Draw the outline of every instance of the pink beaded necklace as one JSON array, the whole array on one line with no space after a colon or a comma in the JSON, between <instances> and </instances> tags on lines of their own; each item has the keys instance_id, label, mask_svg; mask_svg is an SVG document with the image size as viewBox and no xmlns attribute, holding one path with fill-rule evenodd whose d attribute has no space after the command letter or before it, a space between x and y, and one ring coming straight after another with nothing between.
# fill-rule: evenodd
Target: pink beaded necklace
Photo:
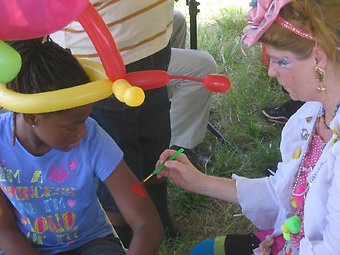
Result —
<instances>
[{"instance_id":1,"label":"pink beaded necklace","mask_svg":"<svg viewBox=\"0 0 340 255\"><path fill-rule=\"evenodd\" d=\"M296 176L295 182L293 187L291 199L291 203L294 208L294 215L299 217L301 222L301 227L297 234L290 234L290 239L294 246L299 249L301 239L304 237L304 227L303 223L304 219L304 205L305 199L310 187L311 183L313 182L321 167L315 170L309 181L308 180L309 175L313 170L321 155L324 146L324 142L322 140L320 136L313 131L311 139L306 151L302 158L300 166Z\"/></svg>"}]
</instances>

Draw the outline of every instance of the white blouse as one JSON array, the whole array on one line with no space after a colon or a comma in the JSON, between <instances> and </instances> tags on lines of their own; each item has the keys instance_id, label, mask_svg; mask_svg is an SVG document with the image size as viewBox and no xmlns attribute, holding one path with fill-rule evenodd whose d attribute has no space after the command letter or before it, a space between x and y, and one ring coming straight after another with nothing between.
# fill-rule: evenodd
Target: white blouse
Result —
<instances>
[{"instance_id":1,"label":"white blouse","mask_svg":"<svg viewBox=\"0 0 340 255\"><path fill-rule=\"evenodd\" d=\"M236 180L238 198L244 214L248 218L260 229L274 229L274 234L282 234L281 226L288 217L291 216L293 209L290 202L295 177L305 151L306 151L321 104L317 102L307 102L292 116L286 124L282 132L280 149L282 158L282 162L278 164L278 170L274 176L267 177L256 179L251 179L232 175ZM316 165L309 175L308 180L311 185L305 200L304 219L304 228L305 236L300 243L300 255L309 255L314 254L321 255L340 254L340 141L340 114L338 113L333 120L330 125L333 130L333 136L326 145L320 158Z\"/></svg>"}]
</instances>

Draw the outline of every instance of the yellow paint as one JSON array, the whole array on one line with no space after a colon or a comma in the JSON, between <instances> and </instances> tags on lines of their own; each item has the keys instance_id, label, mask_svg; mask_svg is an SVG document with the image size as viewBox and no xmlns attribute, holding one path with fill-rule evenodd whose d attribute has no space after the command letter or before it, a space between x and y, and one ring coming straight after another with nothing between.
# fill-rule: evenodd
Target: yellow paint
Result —
<instances>
[{"instance_id":1,"label":"yellow paint","mask_svg":"<svg viewBox=\"0 0 340 255\"><path fill-rule=\"evenodd\" d=\"M292 159L298 159L300 157L302 149L301 148L297 148L293 154L292 157Z\"/></svg>"}]
</instances>

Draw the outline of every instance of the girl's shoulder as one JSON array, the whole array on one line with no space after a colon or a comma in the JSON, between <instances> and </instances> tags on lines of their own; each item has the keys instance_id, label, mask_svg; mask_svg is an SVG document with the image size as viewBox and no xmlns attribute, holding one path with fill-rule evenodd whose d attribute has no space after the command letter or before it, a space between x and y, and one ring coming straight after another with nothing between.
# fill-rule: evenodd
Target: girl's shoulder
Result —
<instances>
[{"instance_id":1,"label":"girl's shoulder","mask_svg":"<svg viewBox=\"0 0 340 255\"><path fill-rule=\"evenodd\" d=\"M13 114L12 112L3 112L1 113L0 114L0 126L1 130L3 128L7 128L8 126L12 126L12 122Z\"/></svg>"},{"instance_id":2,"label":"girl's shoulder","mask_svg":"<svg viewBox=\"0 0 340 255\"><path fill-rule=\"evenodd\" d=\"M108 133L97 123L95 119L94 119L90 117L86 120L87 134L85 138L84 136L84 141L88 143L91 148L96 145L100 147L106 146L111 147L118 147L116 143Z\"/></svg>"},{"instance_id":3,"label":"girl's shoulder","mask_svg":"<svg viewBox=\"0 0 340 255\"><path fill-rule=\"evenodd\" d=\"M11 118L13 114L13 112L7 111L3 111L3 107L1 110L0 108L0 119L2 120L7 118Z\"/></svg>"},{"instance_id":4,"label":"girl's shoulder","mask_svg":"<svg viewBox=\"0 0 340 255\"><path fill-rule=\"evenodd\" d=\"M98 124L92 117L88 117L86 120L87 129L88 128L95 128L96 124L97 126Z\"/></svg>"},{"instance_id":5,"label":"girl's shoulder","mask_svg":"<svg viewBox=\"0 0 340 255\"><path fill-rule=\"evenodd\" d=\"M13 113L11 112L0 113L0 141L3 147L5 144L9 144L11 143L13 128L12 119L13 121Z\"/></svg>"},{"instance_id":6,"label":"girl's shoulder","mask_svg":"<svg viewBox=\"0 0 340 255\"><path fill-rule=\"evenodd\" d=\"M87 132L90 137L94 135L98 134L98 130L101 130L102 129L99 125L96 120L91 117L88 117L86 121Z\"/></svg>"}]
</instances>

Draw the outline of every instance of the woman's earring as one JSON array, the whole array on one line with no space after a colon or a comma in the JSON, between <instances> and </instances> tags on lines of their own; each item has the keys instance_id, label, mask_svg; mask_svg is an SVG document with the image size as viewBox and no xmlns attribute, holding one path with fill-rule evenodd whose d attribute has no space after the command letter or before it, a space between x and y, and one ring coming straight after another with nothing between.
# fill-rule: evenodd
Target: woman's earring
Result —
<instances>
[{"instance_id":1,"label":"woman's earring","mask_svg":"<svg viewBox=\"0 0 340 255\"><path fill-rule=\"evenodd\" d=\"M318 87L317 85L317 90L320 92L326 91L326 87L323 86L323 82L325 79L326 75L325 70L319 67L315 67L316 79L320 84L319 85Z\"/></svg>"}]
</instances>

